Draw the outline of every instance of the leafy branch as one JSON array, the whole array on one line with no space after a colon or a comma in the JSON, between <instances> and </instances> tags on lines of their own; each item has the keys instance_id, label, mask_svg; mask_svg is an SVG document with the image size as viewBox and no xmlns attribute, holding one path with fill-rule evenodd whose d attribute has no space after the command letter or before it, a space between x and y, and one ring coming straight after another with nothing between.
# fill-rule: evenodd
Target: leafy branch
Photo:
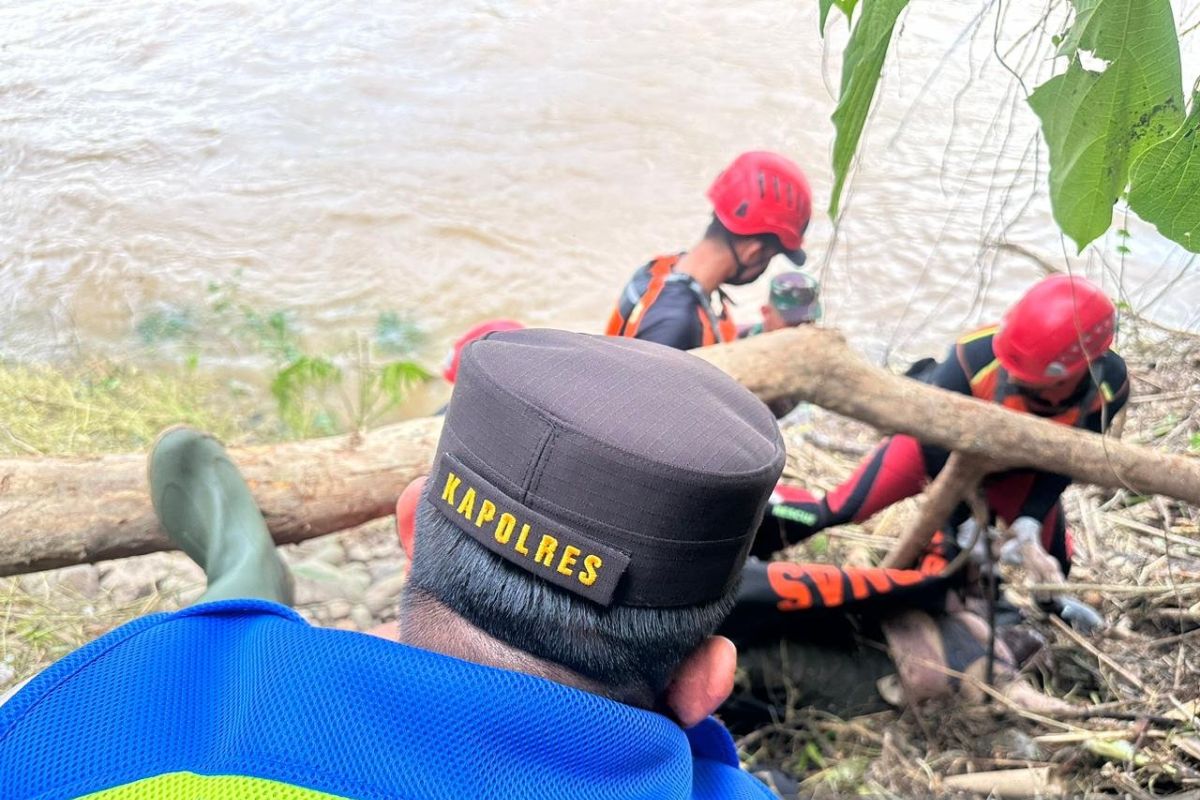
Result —
<instances>
[{"instance_id":1,"label":"leafy branch","mask_svg":"<svg viewBox=\"0 0 1200 800\"><path fill-rule=\"evenodd\" d=\"M1081 250L1111 227L1113 206L1124 195L1131 209L1167 237L1193 252L1200 252L1200 138L1199 93L1193 93L1190 114L1185 107L1177 31L1169 0L1070 0L1075 13L1065 31L1051 37L1056 57L1068 60L1065 71L1046 80L1029 95L1028 103L1040 120L1050 160L1050 197L1055 220ZM833 150L834 183L829 212L835 218L875 94L897 19L908 0L820 0L820 29L823 36L829 12L836 6L850 21L856 7L862 5L843 56L841 88L833 119L837 132Z\"/></svg>"}]
</instances>

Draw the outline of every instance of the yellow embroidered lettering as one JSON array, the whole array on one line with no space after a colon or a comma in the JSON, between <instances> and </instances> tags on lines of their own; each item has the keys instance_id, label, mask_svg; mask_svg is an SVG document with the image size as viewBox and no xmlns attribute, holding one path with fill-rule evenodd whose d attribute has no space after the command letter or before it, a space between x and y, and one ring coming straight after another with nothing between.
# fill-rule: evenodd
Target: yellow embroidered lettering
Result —
<instances>
[{"instance_id":1,"label":"yellow embroidered lettering","mask_svg":"<svg viewBox=\"0 0 1200 800\"><path fill-rule=\"evenodd\" d=\"M586 586L590 586L594 584L598 576L598 570L602 567L603 563L602 559L596 555L587 555L584 560L584 570L578 574L578 580Z\"/></svg>"},{"instance_id":2,"label":"yellow embroidered lettering","mask_svg":"<svg viewBox=\"0 0 1200 800\"><path fill-rule=\"evenodd\" d=\"M498 521L494 535L497 542L501 544L508 544L516 524L516 518L511 514L506 512L501 515Z\"/></svg>"},{"instance_id":3,"label":"yellow embroidered lettering","mask_svg":"<svg viewBox=\"0 0 1200 800\"><path fill-rule=\"evenodd\" d=\"M485 499L482 503L478 514L475 520L475 527L481 527L485 522L489 522L495 517L496 507L492 501Z\"/></svg>"},{"instance_id":4,"label":"yellow embroidered lettering","mask_svg":"<svg viewBox=\"0 0 1200 800\"><path fill-rule=\"evenodd\" d=\"M551 536L544 534L541 539L535 555L535 561L542 564L547 567L552 567L553 557L558 545L558 540Z\"/></svg>"},{"instance_id":5,"label":"yellow embroidered lettering","mask_svg":"<svg viewBox=\"0 0 1200 800\"><path fill-rule=\"evenodd\" d=\"M517 552L523 555L529 555L529 551L526 546L526 542L530 531L530 527L528 524L524 524L518 536L518 539L514 547Z\"/></svg>"},{"instance_id":6,"label":"yellow embroidered lettering","mask_svg":"<svg viewBox=\"0 0 1200 800\"><path fill-rule=\"evenodd\" d=\"M556 569L558 573L569 577L574 574L573 566L575 565L577 558L581 553L580 549L571 545L567 545L564 549L559 563Z\"/></svg>"},{"instance_id":7,"label":"yellow embroidered lettering","mask_svg":"<svg viewBox=\"0 0 1200 800\"><path fill-rule=\"evenodd\" d=\"M452 472L448 472L442 495L442 499L452 506L456 504L455 493L462 480Z\"/></svg>"},{"instance_id":8,"label":"yellow embroidered lettering","mask_svg":"<svg viewBox=\"0 0 1200 800\"><path fill-rule=\"evenodd\" d=\"M474 488L468 488L457 508L457 512L468 519L472 518L474 511L474 504L476 496Z\"/></svg>"}]
</instances>

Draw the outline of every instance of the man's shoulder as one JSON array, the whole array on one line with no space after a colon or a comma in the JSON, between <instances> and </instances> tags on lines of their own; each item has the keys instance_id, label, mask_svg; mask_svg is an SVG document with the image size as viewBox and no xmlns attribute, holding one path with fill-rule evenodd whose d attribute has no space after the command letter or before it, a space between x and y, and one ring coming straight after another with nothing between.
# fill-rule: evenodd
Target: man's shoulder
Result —
<instances>
[{"instance_id":1,"label":"man's shoulder","mask_svg":"<svg viewBox=\"0 0 1200 800\"><path fill-rule=\"evenodd\" d=\"M727 730L715 719L711 717L686 732L693 760L693 798L710 798L714 800L756 800L775 797L760 780L741 769L733 740Z\"/></svg>"},{"instance_id":2,"label":"man's shoulder","mask_svg":"<svg viewBox=\"0 0 1200 800\"><path fill-rule=\"evenodd\" d=\"M737 800L770 797L760 783L739 770L733 745L720 727L687 737L668 719L534 676L471 663L359 633L311 627L291 610L261 601L236 600L136 620L74 653L42 673L0 710L0 797L78 796L93 790L179 774L225 775L308 786L338 796L406 796L417 786L441 786L448 796L482 796L499 785L507 787L495 798L588 797L589 780L616 781L623 787L649 786L660 796L688 796L680 777L691 775L694 798ZM610 797L634 796L615 788Z\"/></svg>"},{"instance_id":3,"label":"man's shoulder","mask_svg":"<svg viewBox=\"0 0 1200 800\"><path fill-rule=\"evenodd\" d=\"M980 328L963 335L957 340L955 347L958 361L963 367L968 376L973 375L989 366L995 361L994 339L999 326L993 325Z\"/></svg>"},{"instance_id":4,"label":"man's shoulder","mask_svg":"<svg viewBox=\"0 0 1200 800\"><path fill-rule=\"evenodd\" d=\"M1101 379L1109 384L1115 392L1119 389L1128 381L1128 367L1123 357L1109 349L1098 361Z\"/></svg>"},{"instance_id":5,"label":"man's shoulder","mask_svg":"<svg viewBox=\"0 0 1200 800\"><path fill-rule=\"evenodd\" d=\"M637 338L655 342L679 349L690 349L701 345L703 340L703 327L700 317L702 310L701 299L684 275L675 280L673 276L664 283L654 301L645 311L638 330Z\"/></svg>"}]
</instances>

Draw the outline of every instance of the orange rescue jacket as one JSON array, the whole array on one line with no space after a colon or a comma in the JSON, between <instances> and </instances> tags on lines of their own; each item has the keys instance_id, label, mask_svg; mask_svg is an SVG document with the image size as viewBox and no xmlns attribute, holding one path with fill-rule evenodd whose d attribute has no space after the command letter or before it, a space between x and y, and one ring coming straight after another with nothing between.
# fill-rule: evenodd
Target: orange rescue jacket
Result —
<instances>
[{"instance_id":1,"label":"orange rescue jacket","mask_svg":"<svg viewBox=\"0 0 1200 800\"><path fill-rule=\"evenodd\" d=\"M983 338L994 336L999 326L990 326L966 335L958 340L956 350L959 361L969 378L972 396L1023 413L1033 413L1025 397L1015 391L1011 391L1007 376L998 359L993 358L990 362L977 368L969 363L964 349L966 345ZM1053 416L1041 418L1072 427L1081 426L1087 416L1101 409L1103 404L1112 401L1114 394L1107 382L1103 381L1097 386L1093 385L1078 403Z\"/></svg>"},{"instance_id":2,"label":"orange rescue jacket","mask_svg":"<svg viewBox=\"0 0 1200 800\"><path fill-rule=\"evenodd\" d=\"M691 277L682 273L676 273L674 269L680 258L680 254L659 257L637 271L626 287L613 311L606 329L606 335L635 338L646 313L659 297L663 289L669 281L688 282L696 295L696 309L703 333L701 347L737 339L737 328L732 318L730 302L721 292L722 307L719 314L714 313L704 293Z\"/></svg>"}]
</instances>

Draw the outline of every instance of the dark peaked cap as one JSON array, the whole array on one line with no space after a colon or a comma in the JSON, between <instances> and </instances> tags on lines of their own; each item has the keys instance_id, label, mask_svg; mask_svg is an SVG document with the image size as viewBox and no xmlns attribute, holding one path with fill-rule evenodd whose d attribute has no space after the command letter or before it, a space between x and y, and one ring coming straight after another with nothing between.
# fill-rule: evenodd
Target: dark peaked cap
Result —
<instances>
[{"instance_id":1,"label":"dark peaked cap","mask_svg":"<svg viewBox=\"0 0 1200 800\"><path fill-rule=\"evenodd\" d=\"M653 343L543 329L496 333L466 347L440 441L426 499L481 545L528 572L602 605L668 607L700 604L720 598L734 583L785 461L785 448L773 416L757 398L716 368L694 356Z\"/></svg>"}]
</instances>

